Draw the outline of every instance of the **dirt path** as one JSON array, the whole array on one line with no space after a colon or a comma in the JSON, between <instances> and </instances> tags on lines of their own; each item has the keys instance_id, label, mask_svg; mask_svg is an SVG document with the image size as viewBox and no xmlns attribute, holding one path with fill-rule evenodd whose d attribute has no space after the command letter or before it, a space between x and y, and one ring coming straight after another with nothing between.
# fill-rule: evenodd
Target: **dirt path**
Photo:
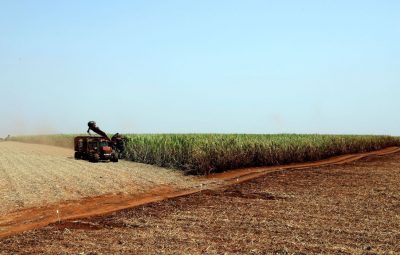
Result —
<instances>
[{"instance_id":1,"label":"dirt path","mask_svg":"<svg viewBox=\"0 0 400 255\"><path fill-rule=\"evenodd\" d=\"M42 218L49 214L54 214L54 208L63 208L64 204L74 203L77 208L81 207L80 201L87 201L94 197L104 198L109 197L114 198L128 196L140 196L151 193L153 189L161 190L164 186L169 189L178 190L196 187L204 183L213 183L189 176L185 176L181 172L127 161L100 163L95 164L80 160L72 159L73 150L51 146L13 142L0 142L0 233L4 233L5 229L4 225L21 218L21 215L26 215L28 223L36 217ZM36 208L51 208L51 213L43 209ZM72 210L77 214L81 210ZM62 216L68 217L67 213ZM97 206L102 205L98 202Z\"/></svg>"},{"instance_id":2,"label":"dirt path","mask_svg":"<svg viewBox=\"0 0 400 255\"><path fill-rule=\"evenodd\" d=\"M355 162L347 162L360 157L356 156L339 157L333 161L347 164L319 166L315 164L311 168L298 171L292 168L273 172L249 181L212 190L205 190L189 195L166 200L120 211L104 216L62 221L37 230L28 231L22 234L0 239L0 254L178 254L334 254L340 255L349 254L400 254L400 217L400 153L387 154L396 150L387 149Z\"/></svg>"},{"instance_id":3,"label":"dirt path","mask_svg":"<svg viewBox=\"0 0 400 255\"><path fill-rule=\"evenodd\" d=\"M390 154L400 151L399 147L393 147L378 151L367 153L342 156L311 163L294 164L285 166L243 169L220 174L212 175L206 178L187 177L177 172L129 162L123 162L116 164L93 164L83 161L73 160L70 156L71 150L58 148L50 146L13 143L1 143L0 148L0 172L4 177L2 184L3 192L7 195L2 198L5 202L14 206L5 210L7 214L0 215L0 237L4 237L31 229L42 227L57 221L74 219L105 214L119 210L166 199L199 192L203 190L220 188L229 185L242 182L273 172L281 171L285 169L301 169L328 165L348 163L368 156ZM100 183L91 179L100 178L109 180L109 183ZM46 190L39 192L35 193L35 189ZM28 206L35 203L42 206ZM20 180L24 181L23 185L19 184ZM23 209L15 210L18 206ZM22 161L17 160L22 157ZM14 159L20 163L15 163ZM44 173L39 170L43 169Z\"/></svg>"}]
</instances>

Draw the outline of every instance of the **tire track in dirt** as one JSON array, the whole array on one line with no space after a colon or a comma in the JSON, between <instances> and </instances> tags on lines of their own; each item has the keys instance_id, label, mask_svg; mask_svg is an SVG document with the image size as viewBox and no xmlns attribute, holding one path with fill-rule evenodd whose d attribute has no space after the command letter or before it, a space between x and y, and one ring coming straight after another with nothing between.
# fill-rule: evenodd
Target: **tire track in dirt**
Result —
<instances>
[{"instance_id":1,"label":"tire track in dirt","mask_svg":"<svg viewBox=\"0 0 400 255\"><path fill-rule=\"evenodd\" d=\"M223 173L216 174L201 178L197 178L197 182L192 182L190 187L185 188L167 185L161 185L150 190L146 193L132 195L132 194L105 195L83 199L78 201L69 201L46 206L26 209L10 213L0 217L0 238L16 234L27 230L39 228L58 221L70 220L80 218L97 216L107 214L116 211L163 200L196 193L206 190L220 189L238 183L244 182L261 176L270 173L285 170L299 170L308 168L349 163L369 156L378 155L384 155L399 152L400 147L392 147L381 150L365 153L353 154L341 156L315 162L294 164L282 166L261 167L235 170Z\"/></svg>"}]
</instances>

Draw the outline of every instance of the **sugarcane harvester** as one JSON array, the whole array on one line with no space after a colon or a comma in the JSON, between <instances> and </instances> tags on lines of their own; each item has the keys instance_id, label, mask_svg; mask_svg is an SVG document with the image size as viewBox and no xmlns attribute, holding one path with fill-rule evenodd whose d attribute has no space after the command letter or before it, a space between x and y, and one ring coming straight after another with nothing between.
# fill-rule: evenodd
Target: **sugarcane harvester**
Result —
<instances>
[{"instance_id":1,"label":"sugarcane harvester","mask_svg":"<svg viewBox=\"0 0 400 255\"><path fill-rule=\"evenodd\" d=\"M125 152L126 138L121 135L117 133L110 139L105 132L98 128L95 121L89 121L88 124L88 128L87 132L90 136L78 136L74 138L75 155L75 159L84 159L88 160L92 162L107 161L118 162L118 159L121 159L125 157ZM92 131L100 136L92 136L91 131Z\"/></svg>"}]
</instances>

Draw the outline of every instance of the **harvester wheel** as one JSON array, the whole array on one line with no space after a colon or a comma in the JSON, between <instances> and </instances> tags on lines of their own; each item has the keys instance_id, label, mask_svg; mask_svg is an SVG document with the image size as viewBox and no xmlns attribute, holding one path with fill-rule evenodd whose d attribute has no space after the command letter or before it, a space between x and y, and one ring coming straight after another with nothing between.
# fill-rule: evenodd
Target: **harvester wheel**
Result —
<instances>
[{"instance_id":1,"label":"harvester wheel","mask_svg":"<svg viewBox=\"0 0 400 255\"><path fill-rule=\"evenodd\" d=\"M100 158L99 154L95 153L93 156L93 161L94 163L99 162Z\"/></svg>"},{"instance_id":2,"label":"harvester wheel","mask_svg":"<svg viewBox=\"0 0 400 255\"><path fill-rule=\"evenodd\" d=\"M77 160L82 158L81 154L79 153L81 152L75 152L74 156L75 160L76 158Z\"/></svg>"},{"instance_id":3,"label":"harvester wheel","mask_svg":"<svg viewBox=\"0 0 400 255\"><path fill-rule=\"evenodd\" d=\"M118 157L114 152L111 156L110 160L113 162L118 162Z\"/></svg>"},{"instance_id":4,"label":"harvester wheel","mask_svg":"<svg viewBox=\"0 0 400 255\"><path fill-rule=\"evenodd\" d=\"M99 154L95 153L96 154L90 154L89 157L89 161L94 163L99 162L100 158Z\"/></svg>"}]
</instances>

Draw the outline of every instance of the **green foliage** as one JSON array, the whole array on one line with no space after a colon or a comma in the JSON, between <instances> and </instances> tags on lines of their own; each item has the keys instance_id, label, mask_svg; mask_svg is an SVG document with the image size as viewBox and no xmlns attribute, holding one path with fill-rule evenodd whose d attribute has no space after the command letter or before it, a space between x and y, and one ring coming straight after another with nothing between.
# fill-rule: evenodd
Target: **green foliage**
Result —
<instances>
[{"instance_id":1,"label":"green foliage","mask_svg":"<svg viewBox=\"0 0 400 255\"><path fill-rule=\"evenodd\" d=\"M205 174L239 168L261 166L275 165L318 160L338 155L349 153L363 152L380 149L390 146L400 146L400 138L385 136L328 135L302 135L290 134L268 135L229 134L153 134L151 135L128 135L127 154L128 158L134 161L161 166L180 169L192 173Z\"/></svg>"},{"instance_id":2,"label":"green foliage","mask_svg":"<svg viewBox=\"0 0 400 255\"><path fill-rule=\"evenodd\" d=\"M180 169L189 173L198 174L205 174L240 168L286 164L318 160L347 153L365 152L380 149L391 146L400 146L400 138L388 136L335 135L305 135L289 134L267 135L245 134L129 134L127 145L127 158L134 161L164 167ZM73 135L48 135L46 136L28 136L14 137L13 140L54 145L73 148Z\"/></svg>"}]
</instances>

